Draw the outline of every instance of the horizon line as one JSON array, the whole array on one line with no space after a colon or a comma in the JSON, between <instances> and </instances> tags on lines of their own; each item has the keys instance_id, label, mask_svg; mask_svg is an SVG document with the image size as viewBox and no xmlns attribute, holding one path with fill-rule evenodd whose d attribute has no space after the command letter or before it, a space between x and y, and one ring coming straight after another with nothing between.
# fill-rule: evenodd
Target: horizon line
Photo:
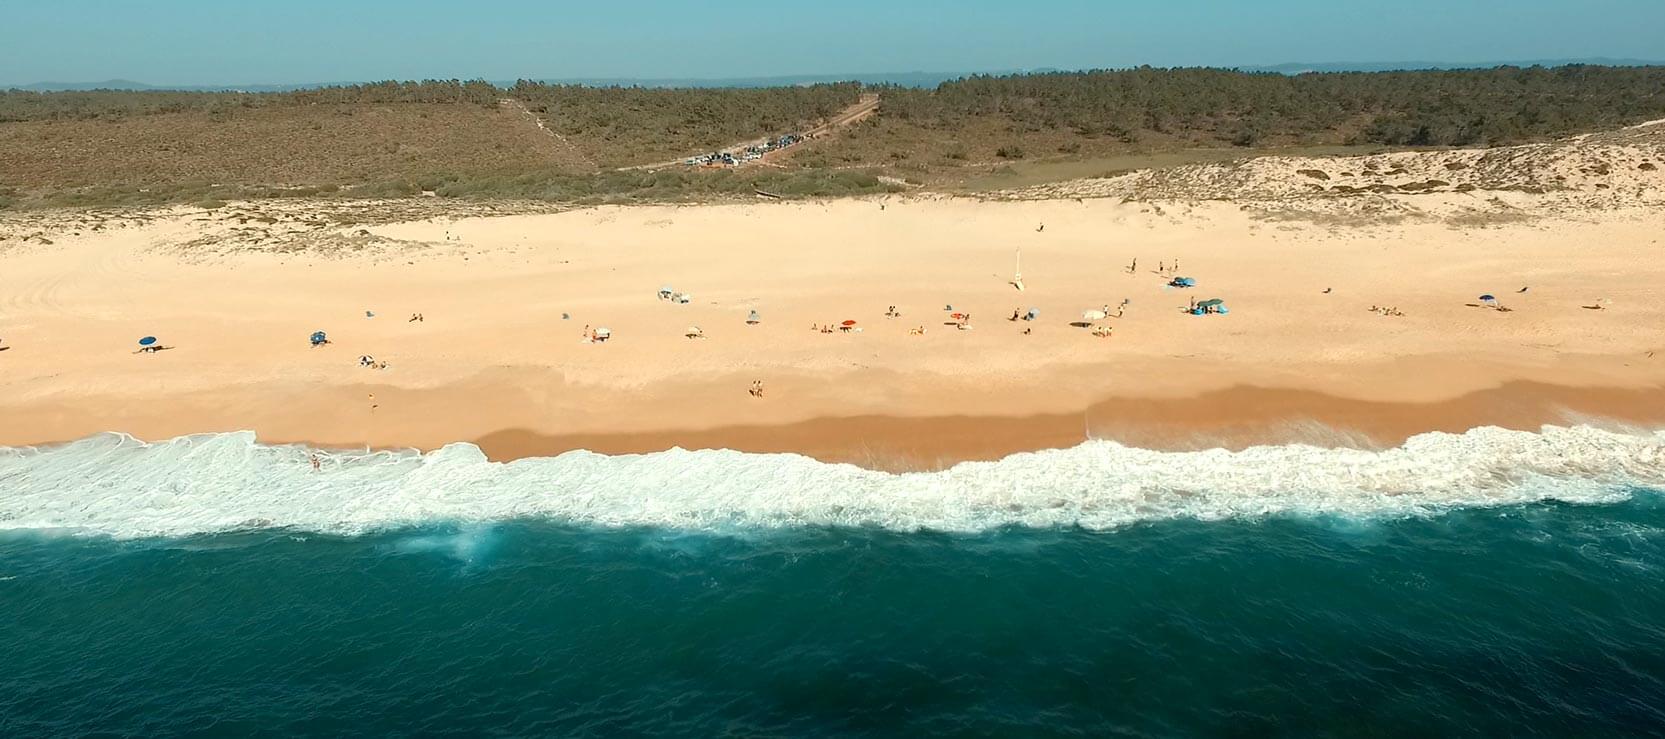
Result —
<instances>
[{"instance_id":1,"label":"horizon line","mask_svg":"<svg viewBox=\"0 0 1665 739\"><path fill-rule=\"evenodd\" d=\"M899 77L932 77L946 81L981 75L1011 75L1133 70L1143 68L1167 70L1188 69L1209 69L1231 71L1285 71L1312 67L1315 71L1370 72L1481 69L1515 66L1523 67L1600 66L1628 67L1665 66L1665 60L1603 57L1596 56L1492 61L1439 61L1417 60L1308 62L1285 62L1270 64L1210 65L1157 65L1148 63L1089 67L1060 67L1044 66L1017 68L952 71L915 70L867 72L813 72L782 74L701 76L619 76L597 75L518 77L513 80L482 77L390 77L327 81L243 83L155 83L123 77L81 81L46 80L0 84L0 90L26 90L44 87L82 87L112 83L140 86L160 91L231 91L260 88L324 88L392 82L454 81L512 85L516 81L586 83L673 82L699 83L712 82L814 80L829 82L860 82L864 78Z\"/></svg>"}]
</instances>

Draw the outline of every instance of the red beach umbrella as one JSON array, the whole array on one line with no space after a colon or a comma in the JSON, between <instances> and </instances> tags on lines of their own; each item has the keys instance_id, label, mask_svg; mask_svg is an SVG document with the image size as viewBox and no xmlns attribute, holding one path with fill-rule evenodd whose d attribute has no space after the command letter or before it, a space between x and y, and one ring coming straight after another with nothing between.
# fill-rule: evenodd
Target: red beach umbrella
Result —
<instances>
[{"instance_id":1,"label":"red beach umbrella","mask_svg":"<svg viewBox=\"0 0 1665 739\"><path fill-rule=\"evenodd\" d=\"M846 320L841 323L842 326L849 327L853 327L858 323L854 320Z\"/></svg>"}]
</instances>

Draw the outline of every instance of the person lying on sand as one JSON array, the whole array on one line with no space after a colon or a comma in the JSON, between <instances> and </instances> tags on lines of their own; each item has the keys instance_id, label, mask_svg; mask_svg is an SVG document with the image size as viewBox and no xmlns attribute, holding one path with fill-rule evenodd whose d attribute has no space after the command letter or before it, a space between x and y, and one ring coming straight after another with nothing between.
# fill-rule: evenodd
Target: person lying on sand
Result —
<instances>
[{"instance_id":1,"label":"person lying on sand","mask_svg":"<svg viewBox=\"0 0 1665 739\"><path fill-rule=\"evenodd\" d=\"M171 346L155 345L142 347L134 352L135 354L142 353L153 353L168 350L172 348Z\"/></svg>"}]
</instances>

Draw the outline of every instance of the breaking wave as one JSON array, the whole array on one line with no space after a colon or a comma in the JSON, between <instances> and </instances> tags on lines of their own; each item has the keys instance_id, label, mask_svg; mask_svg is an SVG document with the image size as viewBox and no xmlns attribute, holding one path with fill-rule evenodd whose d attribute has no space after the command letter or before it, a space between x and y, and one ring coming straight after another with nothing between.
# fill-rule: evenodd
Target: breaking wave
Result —
<instances>
[{"instance_id":1,"label":"breaking wave","mask_svg":"<svg viewBox=\"0 0 1665 739\"><path fill-rule=\"evenodd\" d=\"M1626 433L1584 426L1546 427L1535 433L1486 427L1459 434L1427 433L1387 450L1336 449L1302 445L1260 446L1239 451L1159 452L1096 440L1068 449L1018 454L993 462L967 462L942 471L894 474L785 454L673 450L651 454L610 456L582 451L504 463L490 462L473 444L455 443L435 451L318 452L323 468L312 471L310 447L260 445L252 432L188 436L154 444L113 433L47 448L0 448L0 530L59 530L124 538L190 535L269 527L346 534L429 524L542 518L589 525L718 530L807 526L874 526L897 530L979 531L1003 526L1112 528L1140 521L1185 517L1203 519L1276 515L1406 516L1459 507L1508 505L1542 500L1593 503L1623 500L1636 488L1665 484L1665 432Z\"/></svg>"}]
</instances>

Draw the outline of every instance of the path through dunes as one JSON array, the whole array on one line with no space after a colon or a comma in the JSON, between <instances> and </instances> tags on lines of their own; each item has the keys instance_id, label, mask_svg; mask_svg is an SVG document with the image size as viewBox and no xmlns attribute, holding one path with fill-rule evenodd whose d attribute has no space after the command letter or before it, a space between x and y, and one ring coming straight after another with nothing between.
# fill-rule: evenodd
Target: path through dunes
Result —
<instances>
[{"instance_id":1,"label":"path through dunes","mask_svg":"<svg viewBox=\"0 0 1665 739\"><path fill-rule=\"evenodd\" d=\"M564 170L591 173L599 171L601 167L577 146L547 125L543 118L527 108L523 102L513 98L503 98L499 104L504 108L515 111L529 119L541 131L558 144L557 154L554 158L557 166Z\"/></svg>"}]
</instances>

